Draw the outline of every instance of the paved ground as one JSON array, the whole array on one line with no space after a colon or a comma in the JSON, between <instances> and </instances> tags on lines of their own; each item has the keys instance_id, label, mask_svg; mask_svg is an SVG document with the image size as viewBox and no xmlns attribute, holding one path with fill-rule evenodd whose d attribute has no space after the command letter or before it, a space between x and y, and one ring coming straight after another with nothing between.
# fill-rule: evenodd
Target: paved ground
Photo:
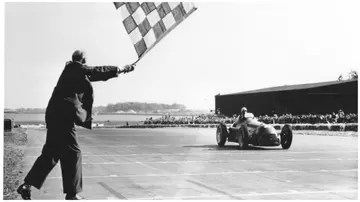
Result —
<instances>
[{"instance_id":1,"label":"paved ground","mask_svg":"<svg viewBox=\"0 0 360 202\"><path fill-rule=\"evenodd\" d=\"M253 147L247 150L238 150L236 143L227 143L225 148L217 148L215 138L215 129L165 128L163 129L109 129L79 130L79 139L83 152L83 161L84 191L82 195L89 199L204 199L254 199L258 200L267 199L358 199L358 137L337 137L295 135L292 147L288 151L280 148L257 148ZM58 164L50 175L40 191L33 189L33 199L63 199L60 167ZM28 130L29 142L25 159L25 165L26 173L40 152L45 138L45 130Z\"/></svg>"}]
</instances>

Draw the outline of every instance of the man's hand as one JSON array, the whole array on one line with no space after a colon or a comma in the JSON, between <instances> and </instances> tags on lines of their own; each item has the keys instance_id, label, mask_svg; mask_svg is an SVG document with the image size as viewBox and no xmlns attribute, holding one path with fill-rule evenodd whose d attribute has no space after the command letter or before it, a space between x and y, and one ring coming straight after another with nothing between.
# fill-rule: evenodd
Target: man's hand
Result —
<instances>
[{"instance_id":1,"label":"man's hand","mask_svg":"<svg viewBox=\"0 0 360 202\"><path fill-rule=\"evenodd\" d=\"M70 104L71 104L76 108L81 107L82 105L82 104L79 100L78 95L75 93L70 96L64 98L64 100L68 102Z\"/></svg>"},{"instance_id":2,"label":"man's hand","mask_svg":"<svg viewBox=\"0 0 360 202\"><path fill-rule=\"evenodd\" d=\"M134 70L136 65L134 64L130 65L125 65L121 70L120 68L118 73L120 74L121 73L126 73L130 72Z\"/></svg>"}]
</instances>

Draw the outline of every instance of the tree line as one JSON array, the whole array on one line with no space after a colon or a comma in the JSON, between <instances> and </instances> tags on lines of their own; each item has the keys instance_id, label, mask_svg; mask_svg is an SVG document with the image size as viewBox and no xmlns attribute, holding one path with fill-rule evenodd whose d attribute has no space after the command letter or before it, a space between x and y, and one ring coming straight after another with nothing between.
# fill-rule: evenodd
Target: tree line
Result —
<instances>
[{"instance_id":1,"label":"tree line","mask_svg":"<svg viewBox=\"0 0 360 202\"><path fill-rule=\"evenodd\" d=\"M136 102L125 102L123 103L109 104L106 106L100 106L94 107L93 111L102 113L117 112L121 111L126 112L132 110L136 112L150 112L159 111L174 110L185 111L186 109L185 105L175 103L171 104L150 103Z\"/></svg>"},{"instance_id":2,"label":"tree line","mask_svg":"<svg viewBox=\"0 0 360 202\"><path fill-rule=\"evenodd\" d=\"M358 72L355 70L351 70L351 71L347 73L347 77L346 80L351 80L358 79ZM338 77L339 82L340 81L345 79L344 78L342 74Z\"/></svg>"}]
</instances>

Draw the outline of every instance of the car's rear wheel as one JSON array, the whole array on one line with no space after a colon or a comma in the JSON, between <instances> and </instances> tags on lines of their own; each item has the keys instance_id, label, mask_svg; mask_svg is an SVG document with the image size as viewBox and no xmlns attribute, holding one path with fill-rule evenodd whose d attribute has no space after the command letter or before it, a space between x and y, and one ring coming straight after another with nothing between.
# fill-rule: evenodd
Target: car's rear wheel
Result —
<instances>
[{"instance_id":1,"label":"car's rear wheel","mask_svg":"<svg viewBox=\"0 0 360 202\"><path fill-rule=\"evenodd\" d=\"M238 138L239 148L242 149L246 149L248 146L248 131L246 126L242 125L239 130L238 133Z\"/></svg>"},{"instance_id":2,"label":"car's rear wheel","mask_svg":"<svg viewBox=\"0 0 360 202\"><path fill-rule=\"evenodd\" d=\"M218 146L224 146L226 141L226 139L228 135L228 134L227 130L226 125L222 124L219 124L217 128L216 135L216 139Z\"/></svg>"},{"instance_id":3,"label":"car's rear wheel","mask_svg":"<svg viewBox=\"0 0 360 202\"><path fill-rule=\"evenodd\" d=\"M283 149L289 149L292 143L293 135L292 129L290 125L286 124L287 125L284 125L281 131L280 135L281 141L281 145Z\"/></svg>"}]
</instances>

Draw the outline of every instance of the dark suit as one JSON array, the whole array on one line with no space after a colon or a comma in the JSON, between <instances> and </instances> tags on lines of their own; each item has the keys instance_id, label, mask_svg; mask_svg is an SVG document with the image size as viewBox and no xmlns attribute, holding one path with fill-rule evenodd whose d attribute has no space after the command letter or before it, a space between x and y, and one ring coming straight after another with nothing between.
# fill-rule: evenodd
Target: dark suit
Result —
<instances>
[{"instance_id":1,"label":"dark suit","mask_svg":"<svg viewBox=\"0 0 360 202\"><path fill-rule=\"evenodd\" d=\"M49 101L46 111L45 118L47 129L47 133L46 142L43 148L42 153L37 159L24 181L28 184L40 189L47 176L60 159L63 181L64 193L78 193L82 191L82 168L81 151L77 141L75 125L81 126L91 130L92 120L93 89L90 81L105 81L118 75L118 67L112 66L102 66L90 67L77 62L68 62L65 67L61 75Z\"/></svg>"}]
</instances>

